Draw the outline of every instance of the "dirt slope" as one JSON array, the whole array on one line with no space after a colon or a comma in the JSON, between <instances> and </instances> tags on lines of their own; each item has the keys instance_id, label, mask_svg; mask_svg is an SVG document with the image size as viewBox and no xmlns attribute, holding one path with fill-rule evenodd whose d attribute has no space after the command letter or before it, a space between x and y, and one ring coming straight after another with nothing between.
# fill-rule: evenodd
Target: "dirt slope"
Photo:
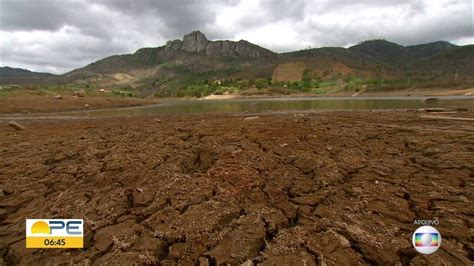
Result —
<instances>
[{"instance_id":1,"label":"dirt slope","mask_svg":"<svg viewBox=\"0 0 474 266\"><path fill-rule=\"evenodd\" d=\"M280 64L276 67L272 75L272 80L279 81L301 81L303 77L304 69L305 71L306 66L304 62L289 62L291 63L286 63Z\"/></svg>"}]
</instances>

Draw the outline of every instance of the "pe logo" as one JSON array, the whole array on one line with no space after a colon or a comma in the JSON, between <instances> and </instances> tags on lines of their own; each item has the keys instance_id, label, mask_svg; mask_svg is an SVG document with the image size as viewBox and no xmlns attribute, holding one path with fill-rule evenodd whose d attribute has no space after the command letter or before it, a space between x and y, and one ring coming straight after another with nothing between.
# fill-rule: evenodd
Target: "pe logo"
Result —
<instances>
[{"instance_id":1,"label":"pe logo","mask_svg":"<svg viewBox=\"0 0 474 266\"><path fill-rule=\"evenodd\" d=\"M83 219L26 219L26 248L83 248Z\"/></svg>"},{"instance_id":2,"label":"pe logo","mask_svg":"<svg viewBox=\"0 0 474 266\"><path fill-rule=\"evenodd\" d=\"M426 254L431 254L437 251L441 244L441 235L434 227L428 226L421 226L414 232L412 238L412 242L414 247L419 253Z\"/></svg>"}]
</instances>

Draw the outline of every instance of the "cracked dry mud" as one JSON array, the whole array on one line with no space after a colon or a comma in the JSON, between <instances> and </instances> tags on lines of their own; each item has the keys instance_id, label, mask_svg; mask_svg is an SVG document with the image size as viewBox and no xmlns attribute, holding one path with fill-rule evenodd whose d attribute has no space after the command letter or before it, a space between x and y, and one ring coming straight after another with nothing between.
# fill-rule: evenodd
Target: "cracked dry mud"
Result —
<instances>
[{"instance_id":1,"label":"cracked dry mud","mask_svg":"<svg viewBox=\"0 0 474 266\"><path fill-rule=\"evenodd\" d=\"M0 246L1 264L81 264L86 265L149 264L212 265L216 264L277 265L433 264L458 265L471 265L474 258L473 230L474 224L474 165L474 126L472 121L455 121L423 119L413 112L333 112L327 113L279 114L262 115L257 119L244 119L245 115L169 115L151 118L116 118L81 120L21 121L27 129L16 132L0 122ZM85 249L25 249L25 218L83 218L85 222ZM430 256L417 254L411 244L411 235L416 228L414 219L431 219L435 217L441 222L437 228L443 236L442 248Z\"/></svg>"}]
</instances>

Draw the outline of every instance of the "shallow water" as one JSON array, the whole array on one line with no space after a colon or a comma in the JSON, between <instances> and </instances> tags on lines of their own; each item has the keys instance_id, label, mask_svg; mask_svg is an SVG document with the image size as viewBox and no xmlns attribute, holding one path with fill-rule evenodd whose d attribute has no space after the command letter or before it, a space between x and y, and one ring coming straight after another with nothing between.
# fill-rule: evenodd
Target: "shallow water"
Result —
<instances>
[{"instance_id":1,"label":"shallow water","mask_svg":"<svg viewBox=\"0 0 474 266\"><path fill-rule=\"evenodd\" d=\"M472 109L474 106L474 97L470 96L447 96L445 97L333 97L298 97L276 98L241 99L219 100L181 100L165 102L154 105L135 107L63 112L58 113L38 114L28 115L28 117L40 118L42 116L46 118L53 116L57 118L62 117L68 118L75 117L113 117L130 116L134 117L145 116L150 116L169 113L171 114L188 113L250 113L273 112L306 111L362 110L387 110L408 109L431 108L465 108Z\"/></svg>"},{"instance_id":2,"label":"shallow water","mask_svg":"<svg viewBox=\"0 0 474 266\"><path fill-rule=\"evenodd\" d=\"M184 100L140 107L113 109L96 110L83 112L90 116L148 116L165 113L243 113L247 112L252 113L282 111L323 110L374 110L407 109L432 108L440 107L445 108L470 108L474 107L474 97L440 97L433 101L425 97L386 97L382 98L378 97L337 97L317 97L319 98L272 98L250 99L214 100Z\"/></svg>"}]
</instances>

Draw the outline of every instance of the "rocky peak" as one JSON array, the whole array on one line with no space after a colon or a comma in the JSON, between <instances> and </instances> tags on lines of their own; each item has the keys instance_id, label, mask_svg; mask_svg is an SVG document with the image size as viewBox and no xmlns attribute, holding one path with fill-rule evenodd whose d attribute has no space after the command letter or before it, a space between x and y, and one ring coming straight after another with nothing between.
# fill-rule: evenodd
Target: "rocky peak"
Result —
<instances>
[{"instance_id":1,"label":"rocky peak","mask_svg":"<svg viewBox=\"0 0 474 266\"><path fill-rule=\"evenodd\" d=\"M183 42L181 40L177 39L176 40L170 41L167 42L165 48L167 52L172 52L177 51L182 48Z\"/></svg>"},{"instance_id":2,"label":"rocky peak","mask_svg":"<svg viewBox=\"0 0 474 266\"><path fill-rule=\"evenodd\" d=\"M206 47L209 42L209 41L204 34L199 31L193 31L183 37L182 47L180 47L184 50L194 52L200 52L205 51Z\"/></svg>"},{"instance_id":3,"label":"rocky peak","mask_svg":"<svg viewBox=\"0 0 474 266\"><path fill-rule=\"evenodd\" d=\"M237 42L229 41L217 41L211 42L207 45L206 50L206 54L211 55L222 55L239 56L255 58L259 58L270 57L274 55L273 52L260 47L243 40Z\"/></svg>"},{"instance_id":4,"label":"rocky peak","mask_svg":"<svg viewBox=\"0 0 474 266\"><path fill-rule=\"evenodd\" d=\"M178 40L168 41L165 46L165 51L168 55L172 55L181 50L184 50L190 52L204 53L210 56L231 56L257 58L270 58L276 56L276 54L268 50L243 40L237 42L225 40L209 41L204 34L199 31L194 31L183 36L183 40Z\"/></svg>"}]
</instances>

